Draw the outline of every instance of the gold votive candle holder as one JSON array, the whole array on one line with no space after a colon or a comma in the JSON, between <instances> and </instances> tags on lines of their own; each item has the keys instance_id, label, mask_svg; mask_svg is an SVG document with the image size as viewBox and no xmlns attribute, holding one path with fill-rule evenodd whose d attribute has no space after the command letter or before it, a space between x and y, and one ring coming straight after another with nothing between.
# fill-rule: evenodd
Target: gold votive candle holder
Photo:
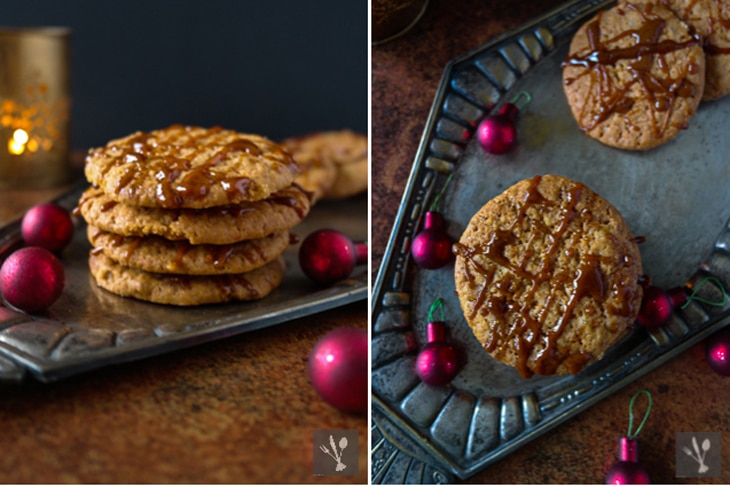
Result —
<instances>
[{"instance_id":1,"label":"gold votive candle holder","mask_svg":"<svg viewBox=\"0 0 730 487\"><path fill-rule=\"evenodd\" d=\"M70 170L69 154L70 84L69 64L71 30L63 27L14 28L0 28L0 188L48 188L62 185L68 182Z\"/></svg>"},{"instance_id":2,"label":"gold votive candle holder","mask_svg":"<svg viewBox=\"0 0 730 487\"><path fill-rule=\"evenodd\" d=\"M426 10L428 4L428 0L372 0L371 5L371 17L372 25L371 32L373 45L379 45L390 41L400 36L412 28L421 18Z\"/></svg>"}]
</instances>

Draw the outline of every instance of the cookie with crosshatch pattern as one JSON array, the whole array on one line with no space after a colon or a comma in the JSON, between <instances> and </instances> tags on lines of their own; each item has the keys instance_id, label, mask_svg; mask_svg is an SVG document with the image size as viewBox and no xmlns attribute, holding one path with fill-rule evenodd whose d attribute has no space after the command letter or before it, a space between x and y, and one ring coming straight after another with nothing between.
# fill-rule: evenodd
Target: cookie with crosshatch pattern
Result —
<instances>
[{"instance_id":1,"label":"cookie with crosshatch pattern","mask_svg":"<svg viewBox=\"0 0 730 487\"><path fill-rule=\"evenodd\" d=\"M706 62L705 83L702 101L714 100L730 93L730 2L722 0L623 0L618 3L624 5L628 4L641 5L658 4L667 7L703 38L703 49L705 53Z\"/></svg>"},{"instance_id":2,"label":"cookie with crosshatch pattern","mask_svg":"<svg viewBox=\"0 0 730 487\"><path fill-rule=\"evenodd\" d=\"M643 294L640 282L642 267L637 241L620 213L607 201L582 183L558 175L543 175L520 181L489 201L471 218L458 243L454 244L456 289L465 318L479 342L492 357L517 369L522 376L575 374L589 363L601 358L609 347L624 337L635 321Z\"/></svg>"},{"instance_id":3,"label":"cookie with crosshatch pattern","mask_svg":"<svg viewBox=\"0 0 730 487\"><path fill-rule=\"evenodd\" d=\"M281 146L262 136L237 132L219 127L208 128L176 125L149 132L139 132L111 141L103 147L90 149L85 161L85 174L89 182L99 187L114 200L134 206L170 208L205 208L260 200L291 185L300 170L289 153Z\"/></svg>"},{"instance_id":4,"label":"cookie with crosshatch pattern","mask_svg":"<svg viewBox=\"0 0 730 487\"><path fill-rule=\"evenodd\" d=\"M668 142L687 126L703 96L705 81L705 57L700 36L695 33L670 10L662 5L644 5L624 4L602 11L579 28L571 41L569 54L563 63L563 88L574 117L583 132L607 145L623 149L647 150Z\"/></svg>"}]
</instances>

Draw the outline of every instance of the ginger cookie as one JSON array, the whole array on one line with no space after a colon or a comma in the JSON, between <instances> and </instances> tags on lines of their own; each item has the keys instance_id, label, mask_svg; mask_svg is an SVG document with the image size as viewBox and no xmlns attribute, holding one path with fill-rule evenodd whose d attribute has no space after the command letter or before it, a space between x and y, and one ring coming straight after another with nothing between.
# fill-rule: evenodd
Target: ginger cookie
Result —
<instances>
[{"instance_id":1,"label":"ginger cookie","mask_svg":"<svg viewBox=\"0 0 730 487\"><path fill-rule=\"evenodd\" d=\"M331 189L337 178L337 168L335 162L327 152L327 147L320 135L311 135L307 136L297 137L285 139L281 144L290 152L301 171L295 178L295 182L313 194L312 201L316 202Z\"/></svg>"},{"instance_id":2,"label":"ginger cookie","mask_svg":"<svg viewBox=\"0 0 730 487\"><path fill-rule=\"evenodd\" d=\"M624 5L628 4L641 5L658 4L668 8L704 39L703 46L706 59L705 86L703 96L703 101L713 100L727 95L730 91L730 2L723 0L632 0L619 2Z\"/></svg>"},{"instance_id":3,"label":"ginger cookie","mask_svg":"<svg viewBox=\"0 0 730 487\"><path fill-rule=\"evenodd\" d=\"M193 245L185 240L172 241L155 236L145 236L127 237L104 231L90 225L87 228L87 236L93 247L121 265L135 268L149 272L194 275L240 274L262 266L275 259L284 252L290 243L290 237L287 231L278 232L259 239L247 240L225 245Z\"/></svg>"},{"instance_id":4,"label":"ginger cookie","mask_svg":"<svg viewBox=\"0 0 730 487\"><path fill-rule=\"evenodd\" d=\"M669 9L660 5L637 6L632 4L624 4L602 11L579 28L572 40L569 54L563 63L563 87L573 114L581 130L605 144L622 149L643 150L654 148L671 140L687 125L703 96L705 81L705 56L702 46L702 38L694 32Z\"/></svg>"},{"instance_id":5,"label":"ginger cookie","mask_svg":"<svg viewBox=\"0 0 730 487\"><path fill-rule=\"evenodd\" d=\"M312 133L304 136L291 138L283 142L284 146L292 153L295 161L303 167L303 173L298 180L305 188L316 193L316 199L338 199L353 196L366 191L368 187L368 136L347 130Z\"/></svg>"},{"instance_id":6,"label":"ginger cookie","mask_svg":"<svg viewBox=\"0 0 730 487\"><path fill-rule=\"evenodd\" d=\"M517 369L522 376L576 374L588 364L601 358L609 347L625 336L633 324L640 307L643 292L640 282L642 266L637 242L623 218L610 203L583 184L561 176L545 175L520 181L488 202L472 217L458 243L454 244L455 262L455 284L463 313L476 338L492 357Z\"/></svg>"},{"instance_id":7,"label":"ginger cookie","mask_svg":"<svg viewBox=\"0 0 730 487\"><path fill-rule=\"evenodd\" d=\"M100 252L91 252L89 259L89 267L98 286L115 294L161 304L184 306L242 301L258 300L266 296L279 286L285 273L285 265L281 257L261 267L246 273L208 276L178 275L151 273L119 264Z\"/></svg>"},{"instance_id":8,"label":"ginger cookie","mask_svg":"<svg viewBox=\"0 0 730 487\"><path fill-rule=\"evenodd\" d=\"M279 145L261 136L241 133L216 127L208 128L174 125L164 129L147 132L138 132L110 142L104 147L91 149L86 157L85 174L89 182L99 187L112 199L133 206L158 207L170 209L187 208L204 208L260 200L291 185L299 170L288 152Z\"/></svg>"},{"instance_id":9,"label":"ginger cookie","mask_svg":"<svg viewBox=\"0 0 730 487\"><path fill-rule=\"evenodd\" d=\"M111 233L126 236L137 236L156 235L171 240L186 240L195 245L202 244L212 244L221 245L230 244L243 240L262 238L273 233L289 229L299 223L308 213L311 205L309 194L296 185L292 185L271 195L266 199L252 202L202 209L170 209L132 206L118 202L98 188L90 187L80 198L77 210L89 224Z\"/></svg>"}]
</instances>

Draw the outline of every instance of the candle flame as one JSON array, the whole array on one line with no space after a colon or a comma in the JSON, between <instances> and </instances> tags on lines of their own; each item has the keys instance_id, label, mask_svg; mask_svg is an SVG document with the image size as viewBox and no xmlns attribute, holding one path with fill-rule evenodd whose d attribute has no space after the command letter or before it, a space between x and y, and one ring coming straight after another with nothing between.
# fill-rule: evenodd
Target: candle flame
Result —
<instances>
[{"instance_id":1,"label":"candle flame","mask_svg":"<svg viewBox=\"0 0 730 487\"><path fill-rule=\"evenodd\" d=\"M11 154L18 155L22 154L25 150L29 137L28 133L22 129L16 129L13 133L12 137L8 140L8 150Z\"/></svg>"}]
</instances>

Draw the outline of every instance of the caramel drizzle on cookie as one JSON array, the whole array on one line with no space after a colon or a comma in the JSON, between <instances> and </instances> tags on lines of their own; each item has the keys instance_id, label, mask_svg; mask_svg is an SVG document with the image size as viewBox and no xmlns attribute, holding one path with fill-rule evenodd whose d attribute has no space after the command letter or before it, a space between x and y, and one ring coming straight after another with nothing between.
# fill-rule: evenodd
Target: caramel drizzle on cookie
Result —
<instances>
[{"instance_id":1,"label":"caramel drizzle on cookie","mask_svg":"<svg viewBox=\"0 0 730 487\"><path fill-rule=\"evenodd\" d=\"M641 15L643 23L639 29L625 31L612 38L602 41L601 22L603 10L587 25L586 34L589 46L588 52L581 52L570 55L563 61L562 66L580 66L586 68L577 75L563 81L568 85L585 76L590 76L589 99L584 102L584 112L579 115L580 130L591 131L614 114L622 114L627 125L632 125L626 115L638 100L632 97L631 89L638 84L642 95L647 101L653 130L656 137L661 136L668 124L676 98L693 98L698 88L687 79L688 74L694 73L699 68L692 62L688 62L686 68L677 77L672 77L670 62L665 58L666 54L701 44L702 40L697 34L692 34L688 40L680 42L667 39L659 40L666 26L666 20L652 13L651 6L647 6L646 11L627 3L626 8L633 9ZM622 86L615 81L608 67L628 59L627 70L632 78ZM635 39L637 43L628 47L610 47L627 36ZM665 79L660 78L651 72L655 66L664 74ZM586 112L593 105L593 110Z\"/></svg>"},{"instance_id":2,"label":"caramel drizzle on cookie","mask_svg":"<svg viewBox=\"0 0 730 487\"><path fill-rule=\"evenodd\" d=\"M704 37L703 48L708 55L723 55L730 54L730 45L722 47L712 43L710 37L715 31L726 32L730 27L730 7L726 0L695 0L684 3L684 8L680 8L683 2L674 2L667 0L661 0L659 3L676 13L679 18L688 23L689 27L696 26L703 31L699 33ZM709 10L707 17L698 19L698 15L693 13L694 9L698 6L706 6ZM694 21L699 20L701 27Z\"/></svg>"},{"instance_id":3,"label":"caramel drizzle on cookie","mask_svg":"<svg viewBox=\"0 0 730 487\"><path fill-rule=\"evenodd\" d=\"M190 128L179 125L174 125L165 130L174 133L172 142L160 141L154 133L141 132L126 140L123 145L112 145L92 151L92 155L108 157L105 169L100 173L103 178L113 167L124 166L124 171L115 188L116 193L129 192L133 194L140 186L140 180L152 173L156 181L155 190L155 198L162 208L178 208L185 207L186 203L203 199L209 194L213 186L220 186L232 202L241 196L246 197L257 183L246 176L230 175L215 171L215 166L226 159L229 154L235 152L244 152L254 159L262 157L262 148L252 141L242 137L224 145L203 163L193 166L192 161L204 151L220 146L215 136L224 130L218 126L206 130L196 137L190 133ZM296 164L287 150L275 144L271 144L265 148L268 152L276 153L282 164L289 167L293 171L298 171ZM191 153L183 157L173 156L170 152L181 148L192 149ZM117 150L119 154L115 156L109 155L109 149Z\"/></svg>"},{"instance_id":4,"label":"caramel drizzle on cookie","mask_svg":"<svg viewBox=\"0 0 730 487\"><path fill-rule=\"evenodd\" d=\"M589 297L615 315L632 316L635 312L632 305L634 289L632 283L623 283L612 276L604 276L600 267L608 259L598 255L572 255L580 260L577 268L553 269L559 249L576 249L581 233L568 230L581 226L593 217L587 209L577 210L585 186L579 182L570 188L557 211L561 219L551 228L543 224L533 229L520 260L515 262L506 256L504 249L519 242L514 231L521 226L530 207L540 207L546 210L555 209L556 203L544 198L538 189L541 176L532 178L521 200L518 215L510 228L494 230L488 237L487 244L480 246L470 246L459 243L454 244L453 252L464 260L464 277L478 292L467 317L471 322L479 313L493 321L492 332L482 345L487 352L514 346L518 355L517 371L525 378L533 376L527 360L534 359L533 369L543 375L554 374L559 364L557 354L558 343L566 327L574 316L575 308L584 297ZM540 235L547 235L550 243L536 271L530 272L527 267L534 255L532 243ZM573 374L594 358L587 353L578 353L561 360ZM550 290L545 303L535 303L537 290L549 286ZM548 313L557 309L558 319L546 328ZM561 292L569 293L563 309L555 301ZM517 279L528 284L524 289L517 289L515 283ZM502 277L497 278L498 268L507 270ZM610 307L609 303L622 303L622 308ZM624 257L624 265L632 264Z\"/></svg>"}]
</instances>

